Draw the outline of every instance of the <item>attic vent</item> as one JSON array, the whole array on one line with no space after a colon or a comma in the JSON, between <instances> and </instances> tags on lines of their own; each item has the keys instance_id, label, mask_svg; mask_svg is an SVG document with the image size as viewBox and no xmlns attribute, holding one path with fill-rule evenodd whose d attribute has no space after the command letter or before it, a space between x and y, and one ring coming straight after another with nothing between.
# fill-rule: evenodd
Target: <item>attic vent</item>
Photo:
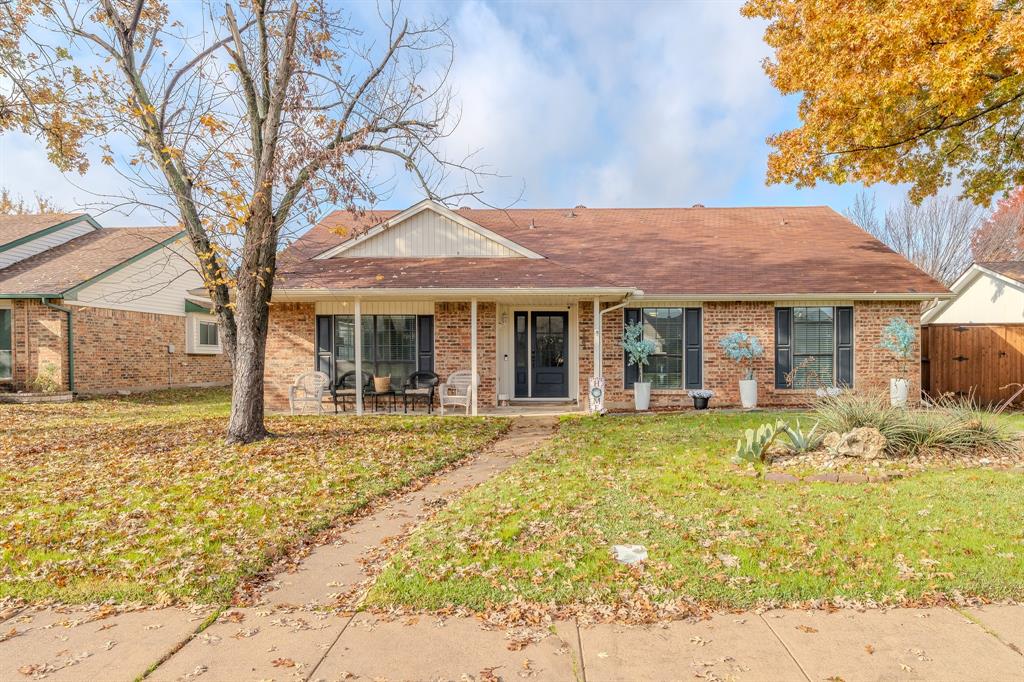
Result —
<instances>
[{"instance_id":1,"label":"attic vent","mask_svg":"<svg viewBox=\"0 0 1024 682\"><path fill-rule=\"evenodd\" d=\"M692 205L692 208L705 208L707 207L703 204L699 203L696 203Z\"/></svg>"},{"instance_id":2,"label":"attic vent","mask_svg":"<svg viewBox=\"0 0 1024 682\"><path fill-rule=\"evenodd\" d=\"M789 224L789 221L785 219L782 219L779 224L784 226Z\"/></svg>"},{"instance_id":3,"label":"attic vent","mask_svg":"<svg viewBox=\"0 0 1024 682\"><path fill-rule=\"evenodd\" d=\"M458 210L461 211L470 211L472 207L468 206L460 206Z\"/></svg>"},{"instance_id":4,"label":"attic vent","mask_svg":"<svg viewBox=\"0 0 1024 682\"><path fill-rule=\"evenodd\" d=\"M536 229L536 227L535 220L531 218L530 224L529 225L529 229Z\"/></svg>"},{"instance_id":5,"label":"attic vent","mask_svg":"<svg viewBox=\"0 0 1024 682\"><path fill-rule=\"evenodd\" d=\"M574 209L570 209L564 213L565 218L566 217L576 217L576 215L574 211Z\"/></svg>"},{"instance_id":6,"label":"attic vent","mask_svg":"<svg viewBox=\"0 0 1024 682\"><path fill-rule=\"evenodd\" d=\"M586 209L586 206L582 204L579 204L575 206L575 209Z\"/></svg>"}]
</instances>

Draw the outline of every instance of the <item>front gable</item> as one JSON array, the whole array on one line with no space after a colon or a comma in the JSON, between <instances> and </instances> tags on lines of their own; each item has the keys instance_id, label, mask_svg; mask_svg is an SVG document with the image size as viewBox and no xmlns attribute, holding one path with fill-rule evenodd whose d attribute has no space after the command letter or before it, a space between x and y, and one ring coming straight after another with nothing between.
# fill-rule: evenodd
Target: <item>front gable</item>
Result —
<instances>
[{"instance_id":1,"label":"front gable","mask_svg":"<svg viewBox=\"0 0 1024 682\"><path fill-rule=\"evenodd\" d=\"M979 265L975 264L950 287L956 296L948 300L940 302L936 306L922 314L921 324L1024 324L1024 284Z\"/></svg>"},{"instance_id":2,"label":"front gable","mask_svg":"<svg viewBox=\"0 0 1024 682\"><path fill-rule=\"evenodd\" d=\"M463 216L433 201L426 200L395 216L361 235L318 255L317 259L338 258L448 258L459 257L482 258L542 258L542 256L475 223Z\"/></svg>"}]
</instances>

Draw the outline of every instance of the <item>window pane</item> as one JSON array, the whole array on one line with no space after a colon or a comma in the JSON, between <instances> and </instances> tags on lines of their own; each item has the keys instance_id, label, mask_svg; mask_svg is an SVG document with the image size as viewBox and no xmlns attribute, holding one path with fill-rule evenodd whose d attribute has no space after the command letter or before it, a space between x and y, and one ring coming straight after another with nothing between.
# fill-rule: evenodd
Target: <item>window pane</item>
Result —
<instances>
[{"instance_id":1,"label":"window pane","mask_svg":"<svg viewBox=\"0 0 1024 682\"><path fill-rule=\"evenodd\" d=\"M815 388L834 385L834 309L830 307L793 307L793 388Z\"/></svg>"},{"instance_id":2,"label":"window pane","mask_svg":"<svg viewBox=\"0 0 1024 682\"><path fill-rule=\"evenodd\" d=\"M339 379L344 373L355 369L354 320L353 316L347 315L336 315L334 319L334 330L335 380ZM365 330L368 320L364 317L361 321Z\"/></svg>"},{"instance_id":3,"label":"window pane","mask_svg":"<svg viewBox=\"0 0 1024 682\"><path fill-rule=\"evenodd\" d=\"M218 345L218 324L211 322L201 322L199 324L199 341L200 345L210 346L214 346Z\"/></svg>"},{"instance_id":4,"label":"window pane","mask_svg":"<svg viewBox=\"0 0 1024 682\"><path fill-rule=\"evenodd\" d=\"M416 361L416 317L408 315L394 315L390 316L376 316L376 338L374 374L378 376L389 376L397 380L406 378L415 371Z\"/></svg>"},{"instance_id":5,"label":"window pane","mask_svg":"<svg viewBox=\"0 0 1024 682\"><path fill-rule=\"evenodd\" d=\"M8 379L12 377L12 355L11 318L12 310L3 308L0 312L0 378L4 379Z\"/></svg>"},{"instance_id":6,"label":"window pane","mask_svg":"<svg viewBox=\"0 0 1024 682\"><path fill-rule=\"evenodd\" d=\"M641 321L644 326L644 339L654 342L655 348L643 373L645 380L651 382L653 389L662 389L681 388L683 384L683 308L643 308Z\"/></svg>"}]
</instances>

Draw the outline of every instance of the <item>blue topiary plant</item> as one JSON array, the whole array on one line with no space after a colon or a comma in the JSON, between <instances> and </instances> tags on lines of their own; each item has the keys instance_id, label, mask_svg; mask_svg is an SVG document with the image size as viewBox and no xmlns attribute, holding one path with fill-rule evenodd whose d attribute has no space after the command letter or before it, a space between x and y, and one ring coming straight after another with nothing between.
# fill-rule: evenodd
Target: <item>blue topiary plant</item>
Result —
<instances>
[{"instance_id":1,"label":"blue topiary plant","mask_svg":"<svg viewBox=\"0 0 1024 682\"><path fill-rule=\"evenodd\" d=\"M888 350L894 357L899 365L902 374L907 375L909 371L909 365L913 355L914 344L916 339L916 331L913 326L904 319L893 317L883 330L880 345L883 349Z\"/></svg>"},{"instance_id":2,"label":"blue topiary plant","mask_svg":"<svg viewBox=\"0 0 1024 682\"><path fill-rule=\"evenodd\" d=\"M764 348L757 337L743 332L734 332L727 335L720 340L720 345L727 357L746 369L746 380L754 380L754 361L764 355Z\"/></svg>"},{"instance_id":3,"label":"blue topiary plant","mask_svg":"<svg viewBox=\"0 0 1024 682\"><path fill-rule=\"evenodd\" d=\"M639 369L639 382L643 384L643 367L649 362L648 357L655 351L655 345L653 341L643 339L644 330L641 323L631 323L625 327L622 342L622 346L628 357L628 365L636 364Z\"/></svg>"}]
</instances>

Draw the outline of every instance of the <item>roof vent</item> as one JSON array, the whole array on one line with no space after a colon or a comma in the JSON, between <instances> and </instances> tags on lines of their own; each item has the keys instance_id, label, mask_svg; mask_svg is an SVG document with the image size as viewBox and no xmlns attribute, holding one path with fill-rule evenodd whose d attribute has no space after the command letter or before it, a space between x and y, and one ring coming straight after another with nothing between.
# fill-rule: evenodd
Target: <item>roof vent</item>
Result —
<instances>
[{"instance_id":1,"label":"roof vent","mask_svg":"<svg viewBox=\"0 0 1024 682\"><path fill-rule=\"evenodd\" d=\"M461 211L470 211L472 207L464 205L462 206L460 206L458 210Z\"/></svg>"},{"instance_id":2,"label":"roof vent","mask_svg":"<svg viewBox=\"0 0 1024 682\"><path fill-rule=\"evenodd\" d=\"M581 204L577 204L575 207L575 209L586 209L587 207L585 205Z\"/></svg>"},{"instance_id":3,"label":"roof vent","mask_svg":"<svg viewBox=\"0 0 1024 682\"><path fill-rule=\"evenodd\" d=\"M699 203L696 203L692 205L692 208L705 208L707 207L703 204Z\"/></svg>"},{"instance_id":4,"label":"roof vent","mask_svg":"<svg viewBox=\"0 0 1024 682\"><path fill-rule=\"evenodd\" d=\"M782 219L779 224L784 226L789 224L788 220L784 219Z\"/></svg>"},{"instance_id":5,"label":"roof vent","mask_svg":"<svg viewBox=\"0 0 1024 682\"><path fill-rule=\"evenodd\" d=\"M570 209L563 214L565 215L563 216L572 218L573 217L577 217L574 211L575 210L570 208Z\"/></svg>"},{"instance_id":6,"label":"roof vent","mask_svg":"<svg viewBox=\"0 0 1024 682\"><path fill-rule=\"evenodd\" d=\"M529 229L536 229L536 227L535 220L531 218Z\"/></svg>"}]
</instances>

